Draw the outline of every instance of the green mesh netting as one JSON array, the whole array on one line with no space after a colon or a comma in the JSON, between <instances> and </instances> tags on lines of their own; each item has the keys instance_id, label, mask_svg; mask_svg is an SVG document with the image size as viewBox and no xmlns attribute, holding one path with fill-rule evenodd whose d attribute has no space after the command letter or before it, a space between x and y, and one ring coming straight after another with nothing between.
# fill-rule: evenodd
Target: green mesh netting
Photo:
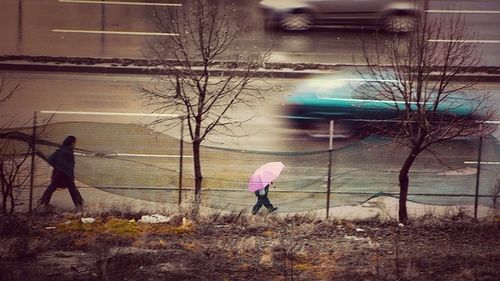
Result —
<instances>
[{"instance_id":1,"label":"green mesh netting","mask_svg":"<svg viewBox=\"0 0 500 281\"><path fill-rule=\"evenodd\" d=\"M46 156L53 152L66 135L77 136L76 165L76 177L79 182L104 191L128 197L158 202L178 203L179 193L179 165L180 143L179 138L155 132L148 128L133 124L80 122L50 124L45 129L42 138L37 141L37 149ZM276 182L277 188L270 191L269 199L283 211L302 211L326 207L326 197L329 156L328 150L308 151L308 139L304 138L303 148L289 147L284 143L283 150L278 152L254 151L204 146L202 150L203 187L202 204L213 207L234 210L251 207L256 201L254 194L247 191L247 180L256 168L267 162L282 161L286 167ZM406 150L381 137L373 136L332 151L332 183L331 206L359 204L375 196L383 195L398 196L398 171L406 156ZM466 161L476 161L478 153L478 139L458 139L433 148L444 164L437 160L435 155L426 152L420 155L411 170L409 200L428 204L447 205L473 204L477 177L475 163L466 164ZM500 165L482 165L479 183L480 205L491 206L498 191L498 178ZM183 200L192 195L194 182L190 143L184 143L183 187ZM486 137L483 143L482 162L498 162L500 158L500 144L494 137ZM19 130L29 136L32 129Z\"/></svg>"}]
</instances>

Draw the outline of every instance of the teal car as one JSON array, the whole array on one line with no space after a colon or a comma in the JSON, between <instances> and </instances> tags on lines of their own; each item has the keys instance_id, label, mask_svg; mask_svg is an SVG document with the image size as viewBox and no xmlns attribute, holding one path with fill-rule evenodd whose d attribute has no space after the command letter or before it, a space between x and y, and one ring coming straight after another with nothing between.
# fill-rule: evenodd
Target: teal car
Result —
<instances>
[{"instance_id":1,"label":"teal car","mask_svg":"<svg viewBox=\"0 0 500 281\"><path fill-rule=\"evenodd\" d=\"M284 116L294 128L310 130L325 130L330 120L335 121L335 127L349 134L362 133L367 130L369 124L378 123L394 124L400 118L400 114L407 108L405 101L396 94L387 94L389 88L398 86L397 80L376 80L364 77L360 78L356 75L336 75L309 79L298 85L297 90L285 99L285 112ZM478 106L473 98L469 98L461 94L455 93L439 102L437 109L432 110L435 104L432 98L426 103L427 109L432 112L432 119L439 122L459 117L474 118L474 113L478 112ZM417 106L417 102L409 102L410 107L415 110Z\"/></svg>"}]
</instances>

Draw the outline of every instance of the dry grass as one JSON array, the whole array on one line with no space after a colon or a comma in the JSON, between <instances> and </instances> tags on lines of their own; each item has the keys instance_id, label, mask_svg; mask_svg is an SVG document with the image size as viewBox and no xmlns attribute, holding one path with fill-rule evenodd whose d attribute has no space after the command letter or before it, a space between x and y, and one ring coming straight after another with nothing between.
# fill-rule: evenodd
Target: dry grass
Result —
<instances>
[{"instance_id":1,"label":"dry grass","mask_svg":"<svg viewBox=\"0 0 500 281\"><path fill-rule=\"evenodd\" d=\"M476 222L467 217L454 215L448 218L439 219L429 216L416 220L401 228L388 221L361 222L322 220L309 214L280 217L268 215L253 216L242 213L218 213L200 217L195 221L185 218L183 213L164 213L171 220L167 223L147 224L136 221L142 214L116 210L95 214L96 222L84 224L78 214L59 214L33 219L10 218L2 223L19 227L1 235L0 257L10 259L12 264L25 259L31 260L30 265L25 271L36 272L34 266L42 262L45 254L63 251L68 255L84 252L88 255L86 263L71 265L77 268L84 266L85 270L74 276L62 278L58 280L124 280L125 276L139 280L201 280L226 280L256 280L377 280L432 280L436 276L443 280L486 280L495 274L500 255L497 245L500 240L497 220L492 219ZM25 225L31 225L26 236L20 236L21 230L26 229ZM69 263L59 256L58 262L62 265Z\"/></svg>"}]
</instances>

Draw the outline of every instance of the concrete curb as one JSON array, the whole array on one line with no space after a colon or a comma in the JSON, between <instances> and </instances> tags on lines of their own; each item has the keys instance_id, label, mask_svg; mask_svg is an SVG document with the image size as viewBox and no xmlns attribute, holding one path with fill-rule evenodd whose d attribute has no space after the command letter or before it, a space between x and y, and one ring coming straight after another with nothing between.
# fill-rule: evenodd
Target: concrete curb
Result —
<instances>
[{"instance_id":1,"label":"concrete curb","mask_svg":"<svg viewBox=\"0 0 500 281\"><path fill-rule=\"evenodd\" d=\"M162 71L156 68L152 67L122 66L98 65L62 65L46 63L48 64L20 63L0 63L0 70L15 71L39 71L83 73L129 74L136 75L141 75L158 74L167 75L168 71ZM297 78L306 77L310 75L336 72L333 70L329 71L313 70L294 70L290 69L274 70L269 70L264 69L256 71L261 77L276 78ZM221 69L211 70L212 75L222 75L229 70ZM341 69L336 70L340 71Z\"/></svg>"},{"instance_id":2,"label":"concrete curb","mask_svg":"<svg viewBox=\"0 0 500 281\"><path fill-rule=\"evenodd\" d=\"M88 73L126 74L139 75L158 74L167 75L168 72L160 70L155 63L144 59L118 59L88 58L54 57L14 56L0 56L0 70L9 71L36 71ZM270 78L303 78L311 75L335 73L344 70L351 70L364 67L363 65L351 64L319 64L297 63L269 63L257 71L258 76ZM459 76L458 81L500 82L500 67L477 67L469 72ZM223 75L229 68L221 68L210 71L215 75Z\"/></svg>"}]
</instances>

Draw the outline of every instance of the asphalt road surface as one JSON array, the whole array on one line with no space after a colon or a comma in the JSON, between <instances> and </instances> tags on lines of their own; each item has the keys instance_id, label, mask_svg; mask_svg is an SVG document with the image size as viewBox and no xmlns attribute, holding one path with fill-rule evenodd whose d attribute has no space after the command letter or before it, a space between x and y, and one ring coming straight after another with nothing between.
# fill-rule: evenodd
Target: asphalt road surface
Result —
<instances>
[{"instance_id":1,"label":"asphalt road surface","mask_svg":"<svg viewBox=\"0 0 500 281\"><path fill-rule=\"evenodd\" d=\"M69 118L74 121L86 120L91 121L102 120L102 116L85 114L85 112L111 112L150 113L152 108L145 107L144 100L137 88L141 85L147 85L151 80L149 76L133 75L73 74L67 73L54 73L6 72L2 74L5 79L13 83L18 81L22 82L22 86L2 110L2 115L16 117L12 126L22 126L26 120L31 119L34 111L74 111L83 113L76 115L58 115L53 118L52 122L65 121ZM272 142L260 136L278 133L284 135L292 133L290 129L286 128L282 115L282 107L284 98L292 92L299 79L264 79L255 84L262 89L267 89L265 101L256 101L256 106L234 109L232 118L239 120L251 119L241 132L236 131L236 137L215 136L210 141L212 145L226 145L233 148L246 149L253 149L262 148L266 150L276 150ZM489 100L492 104L500 105L499 85L495 83L483 83L476 86L481 91L488 93L494 93ZM111 122L121 122L129 120L145 124L151 121L152 117L142 116L105 116ZM308 147L313 150L323 148L319 147Z\"/></svg>"},{"instance_id":2,"label":"asphalt road surface","mask_svg":"<svg viewBox=\"0 0 500 281\"><path fill-rule=\"evenodd\" d=\"M80 181L117 194L149 200L163 200L165 193L163 186L171 188L170 201L176 202L180 127L167 128L160 126L145 126L152 121L152 117L131 115L125 116L92 113L149 113L136 89L138 83L147 83L150 78L145 76L99 75L88 75L53 73L10 72L1 74L8 81L24 81L22 86L8 103L2 104L2 121L12 120L11 126L29 125L34 111L72 111L72 114L54 114L50 123L58 123L47 131L49 140L58 142L67 134L78 135L79 147L105 156L90 157L79 155L77 176ZM328 166L328 140L312 138L285 126L280 114L283 98L292 91L297 79L266 79L256 86L263 88L270 88L265 99L254 106L238 108L231 113L233 119L252 119L236 130L238 136L229 137L219 133L204 141L204 182L213 190L205 197L214 207L225 208L230 205L235 209L251 205L255 199L244 192L247 178L256 167L263 163L271 161L283 161L288 166L279 180L280 189L273 191L273 197L285 211L306 210L324 204ZM331 204L340 205L360 203L379 192L397 192L397 172L405 156L405 152L387 144L388 140L376 136L361 140L334 140L335 148L333 155L333 170L335 201ZM440 204L465 204L473 202L476 170L474 162L477 158L478 139L462 139L436 148L444 165L429 154L422 156L412 171L413 201ZM493 195L498 173L499 147L497 130L496 137L485 138L483 146L483 171L481 175L481 194L489 196ZM188 140L185 145L184 181L186 187L192 186L192 167ZM478 87L485 91L497 89L498 84L482 84ZM492 205L491 197L482 197L481 204ZM38 122L42 123L50 115L38 113ZM494 95L491 102L500 104L500 96ZM434 196L422 196L417 193L438 194ZM454 197L443 197L442 194L462 195Z\"/></svg>"},{"instance_id":3,"label":"asphalt road surface","mask_svg":"<svg viewBox=\"0 0 500 281\"><path fill-rule=\"evenodd\" d=\"M152 1L147 0L129 1L29 0L0 0L0 55L32 55L86 57L119 57L142 58L149 40L166 34L157 34L158 30L151 21L153 9L184 9L181 2L172 0ZM302 62L345 63L361 62L361 37L365 40L369 47L375 40L375 32L370 30L338 28L320 28L304 33L265 32L262 17L256 8L258 1L242 1L238 8L243 10L252 29L239 43L242 49L262 51L272 47L271 62ZM467 1L463 0L431 0L428 12L434 17L445 17L451 14L459 14L463 16L471 30L472 37L466 39L476 43L478 50L482 50L484 54L483 66L500 66L500 52L498 52L500 43L500 1L490 0ZM382 40L389 34L382 34ZM448 38L435 38L445 40Z\"/></svg>"}]
</instances>

